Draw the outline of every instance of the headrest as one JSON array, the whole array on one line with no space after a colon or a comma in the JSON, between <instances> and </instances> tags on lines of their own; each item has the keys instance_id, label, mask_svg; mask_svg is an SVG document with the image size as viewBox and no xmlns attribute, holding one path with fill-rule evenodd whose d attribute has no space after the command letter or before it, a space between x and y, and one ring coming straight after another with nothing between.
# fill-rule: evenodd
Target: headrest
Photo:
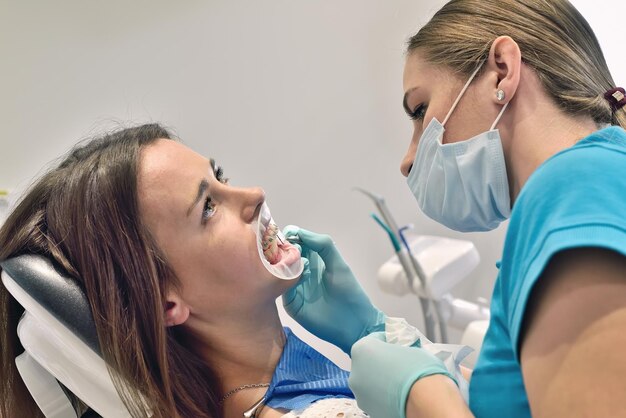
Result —
<instances>
[{"instance_id":1,"label":"headrest","mask_svg":"<svg viewBox=\"0 0 626 418\"><path fill-rule=\"evenodd\" d=\"M122 418L130 417L110 377L109 371L102 357L89 304L79 285L42 256L22 255L2 262L2 283L26 311L18 323L17 334L25 351L16 358L15 362L23 381L45 416L58 418L75 417L72 406L58 382L103 417Z\"/></svg>"},{"instance_id":2,"label":"headrest","mask_svg":"<svg viewBox=\"0 0 626 418\"><path fill-rule=\"evenodd\" d=\"M53 266L52 262L42 256L32 255L22 255L0 262L0 266L15 282L19 286L95 352L101 355L95 326L88 301L79 285L73 280ZM17 300L23 305L23 301Z\"/></svg>"}]
</instances>

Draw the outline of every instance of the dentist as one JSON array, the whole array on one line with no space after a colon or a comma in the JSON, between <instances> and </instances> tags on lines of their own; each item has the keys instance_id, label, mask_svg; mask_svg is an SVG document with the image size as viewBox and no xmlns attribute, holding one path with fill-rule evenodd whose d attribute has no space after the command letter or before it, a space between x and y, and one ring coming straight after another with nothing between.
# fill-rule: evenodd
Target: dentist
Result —
<instances>
[{"instance_id":1,"label":"dentist","mask_svg":"<svg viewBox=\"0 0 626 418\"><path fill-rule=\"evenodd\" d=\"M510 220L491 304L491 320L477 364L471 376L469 406L463 401L456 383L441 361L420 348L387 344L383 332L385 315L373 306L329 237L293 228L286 235L299 235L307 267L299 284L283 297L286 311L312 333L339 346L353 357L350 384L362 409L374 418L419 417L515 417L626 416L626 363L622 354L626 341L626 163L626 90L616 87L595 36L587 22L567 0L451 0L409 42L404 74L404 108L414 124L414 134L400 168L423 213L451 229L464 232L494 230L505 218Z\"/></svg>"}]
</instances>

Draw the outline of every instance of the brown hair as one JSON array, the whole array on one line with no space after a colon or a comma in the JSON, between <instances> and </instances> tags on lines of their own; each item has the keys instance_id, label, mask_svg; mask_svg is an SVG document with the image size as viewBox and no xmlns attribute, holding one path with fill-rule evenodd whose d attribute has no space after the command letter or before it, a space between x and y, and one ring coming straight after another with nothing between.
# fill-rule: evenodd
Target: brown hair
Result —
<instances>
[{"instance_id":1,"label":"brown hair","mask_svg":"<svg viewBox=\"0 0 626 418\"><path fill-rule=\"evenodd\" d=\"M452 0L442 7L426 25L408 41L408 53L417 49L426 54L426 59L433 63L446 66L468 77L480 62L484 61L488 56L492 42L499 36L509 36L517 42L521 51L523 61L535 71L547 92L564 112L576 115L590 115L597 124L611 124L626 127L626 108L614 112L603 94L615 85L596 37L588 23L568 0Z\"/></svg>"},{"instance_id":2,"label":"brown hair","mask_svg":"<svg viewBox=\"0 0 626 418\"><path fill-rule=\"evenodd\" d=\"M51 259L79 283L89 300L102 353L118 392L133 417L147 417L146 405L154 418L189 417L222 417L222 411L217 401L221 395L215 374L211 368L186 342L189 337L181 327L166 327L164 320L165 292L169 286L178 286L176 278L140 220L137 191L140 150L160 138L171 139L169 132L156 123L116 131L74 148L60 164L39 179L16 207L0 230L0 260L26 253L43 255ZM42 417L17 372L14 360L23 350L16 333L16 327L24 308L0 285L0 416L5 418L20 417Z\"/></svg>"}]
</instances>

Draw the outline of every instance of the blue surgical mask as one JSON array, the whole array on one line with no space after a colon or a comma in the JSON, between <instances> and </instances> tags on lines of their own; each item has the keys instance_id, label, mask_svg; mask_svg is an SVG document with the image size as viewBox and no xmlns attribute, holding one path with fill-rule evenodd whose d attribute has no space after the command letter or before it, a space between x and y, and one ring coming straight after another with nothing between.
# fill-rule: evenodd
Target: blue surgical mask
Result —
<instances>
[{"instance_id":1,"label":"blue surgical mask","mask_svg":"<svg viewBox=\"0 0 626 418\"><path fill-rule=\"evenodd\" d=\"M443 122L433 118L421 136L413 165L407 180L409 186L423 212L432 219L454 230L465 232L492 230L510 216L511 208L507 174L499 131L495 128L509 103L505 104L490 130L465 141L443 144L444 126L480 68L480 66L472 75L463 88Z\"/></svg>"}]
</instances>

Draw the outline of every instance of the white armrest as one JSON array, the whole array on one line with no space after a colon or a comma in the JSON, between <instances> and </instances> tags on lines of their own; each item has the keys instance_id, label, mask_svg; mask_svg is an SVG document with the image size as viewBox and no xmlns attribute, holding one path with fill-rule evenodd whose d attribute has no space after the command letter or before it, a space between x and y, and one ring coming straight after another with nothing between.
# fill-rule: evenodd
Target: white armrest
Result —
<instances>
[{"instance_id":1,"label":"white armrest","mask_svg":"<svg viewBox=\"0 0 626 418\"><path fill-rule=\"evenodd\" d=\"M18 356L15 360L17 368L26 386L40 409L47 418L77 418L74 408L55 378L49 373L26 352Z\"/></svg>"}]
</instances>

